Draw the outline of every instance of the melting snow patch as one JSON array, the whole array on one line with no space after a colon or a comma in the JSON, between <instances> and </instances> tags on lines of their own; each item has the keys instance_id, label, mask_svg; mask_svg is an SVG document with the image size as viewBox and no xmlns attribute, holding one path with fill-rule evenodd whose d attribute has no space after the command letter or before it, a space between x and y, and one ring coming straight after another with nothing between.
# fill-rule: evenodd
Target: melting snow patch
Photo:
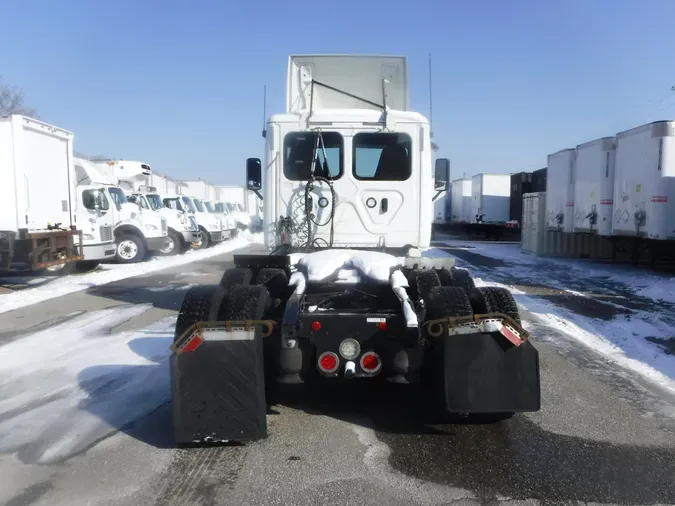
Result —
<instances>
[{"instance_id":1,"label":"melting snow patch","mask_svg":"<svg viewBox=\"0 0 675 506\"><path fill-rule=\"evenodd\" d=\"M38 287L21 290L8 294L0 295L0 313L7 312L72 293L85 290L94 286L98 286L121 280L187 264L243 248L252 243L260 241L256 234L240 237L228 242L224 242L202 251L189 251L182 255L170 257L155 257L149 261L135 264L119 265L111 264L90 273L79 275L73 275L55 279L51 282Z\"/></svg>"},{"instance_id":2,"label":"melting snow patch","mask_svg":"<svg viewBox=\"0 0 675 506\"><path fill-rule=\"evenodd\" d=\"M100 311L93 311L75 319L15 341L0 348L0 453L15 453L25 463L55 463L83 451L152 411L170 399L168 361L175 317L166 318L142 330L117 333L109 332L122 323L147 311L152 305L120 306Z\"/></svg>"}]
</instances>

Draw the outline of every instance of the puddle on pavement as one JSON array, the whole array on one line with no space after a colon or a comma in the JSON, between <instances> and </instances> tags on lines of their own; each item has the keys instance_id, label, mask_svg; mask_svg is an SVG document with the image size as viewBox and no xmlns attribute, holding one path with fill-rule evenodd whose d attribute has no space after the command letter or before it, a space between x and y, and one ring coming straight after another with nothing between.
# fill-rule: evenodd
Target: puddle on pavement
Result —
<instances>
[{"instance_id":1,"label":"puddle on pavement","mask_svg":"<svg viewBox=\"0 0 675 506\"><path fill-rule=\"evenodd\" d=\"M434 248L438 249L467 262L476 267L483 267L492 268L508 266L512 264L501 259L497 259L485 256L469 251L463 247L461 248L448 246L442 247L437 246Z\"/></svg>"},{"instance_id":2,"label":"puddle on pavement","mask_svg":"<svg viewBox=\"0 0 675 506\"><path fill-rule=\"evenodd\" d=\"M592 318L596 318L609 321L620 315L628 315L632 312L628 309L614 304L621 304L617 302L612 297L604 294L589 294L579 295L570 293L562 290L536 285L532 285L510 284L517 290L523 292L529 296L533 296L544 299L560 307L562 307L582 316ZM600 299L604 297L608 298L607 302Z\"/></svg>"},{"instance_id":3,"label":"puddle on pavement","mask_svg":"<svg viewBox=\"0 0 675 506\"><path fill-rule=\"evenodd\" d=\"M491 425L453 425L435 426L435 433L418 434L386 432L378 432L378 438L392 449L388 462L396 470L419 479L468 489L474 492L482 503L488 503L504 496L514 499L564 502L573 501L619 504L639 504L672 503L675 499L675 450L612 444L547 432L521 414L508 421Z\"/></svg>"}]
</instances>

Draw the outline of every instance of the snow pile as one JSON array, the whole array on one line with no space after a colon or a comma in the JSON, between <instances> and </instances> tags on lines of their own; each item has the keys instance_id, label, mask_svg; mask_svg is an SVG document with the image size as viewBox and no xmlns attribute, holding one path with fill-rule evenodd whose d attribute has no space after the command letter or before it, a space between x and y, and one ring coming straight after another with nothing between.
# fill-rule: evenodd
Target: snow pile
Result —
<instances>
[{"instance_id":1,"label":"snow pile","mask_svg":"<svg viewBox=\"0 0 675 506\"><path fill-rule=\"evenodd\" d=\"M342 272L343 280L353 275L354 269L371 279L384 283L389 281L392 268L401 264L401 260L395 256L380 252L343 249L312 252L297 259L297 267L305 272L309 282L319 282L334 278Z\"/></svg>"},{"instance_id":2,"label":"snow pile","mask_svg":"<svg viewBox=\"0 0 675 506\"><path fill-rule=\"evenodd\" d=\"M17 453L21 461L29 463L55 463L85 450L170 400L168 359L175 317L166 318L143 330L118 333L109 332L122 323L143 313L152 306L148 305L123 306L81 314L69 321L10 343L0 348L0 453Z\"/></svg>"},{"instance_id":3,"label":"snow pile","mask_svg":"<svg viewBox=\"0 0 675 506\"><path fill-rule=\"evenodd\" d=\"M115 264L102 265L95 271L80 275L74 275L57 278L38 287L21 290L8 294L0 295L0 313L7 312L65 295L128 278L147 274L164 269L180 266L240 249L260 240L260 234L248 234L230 241L221 243L205 250L197 251L189 251L182 255L167 257L155 257L148 261L142 263L121 265Z\"/></svg>"}]
</instances>

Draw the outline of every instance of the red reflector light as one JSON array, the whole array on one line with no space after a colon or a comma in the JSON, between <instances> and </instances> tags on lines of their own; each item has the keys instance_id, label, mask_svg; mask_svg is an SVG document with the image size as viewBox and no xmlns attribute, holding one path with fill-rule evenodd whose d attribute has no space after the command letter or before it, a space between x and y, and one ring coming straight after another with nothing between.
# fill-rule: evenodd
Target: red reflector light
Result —
<instances>
[{"instance_id":1,"label":"red reflector light","mask_svg":"<svg viewBox=\"0 0 675 506\"><path fill-rule=\"evenodd\" d=\"M382 331L386 331L388 329L388 325L386 321L384 322L379 322L377 325L378 329Z\"/></svg>"},{"instance_id":2,"label":"red reflector light","mask_svg":"<svg viewBox=\"0 0 675 506\"><path fill-rule=\"evenodd\" d=\"M336 354L331 352L324 352L319 358L318 363L319 369L327 373L333 373L338 369L339 365L339 360Z\"/></svg>"},{"instance_id":3,"label":"red reflector light","mask_svg":"<svg viewBox=\"0 0 675 506\"><path fill-rule=\"evenodd\" d=\"M314 321L313 323L312 321L311 327L313 331L319 331L321 328L321 323L318 321Z\"/></svg>"},{"instance_id":4,"label":"red reflector light","mask_svg":"<svg viewBox=\"0 0 675 506\"><path fill-rule=\"evenodd\" d=\"M373 352L367 352L362 356L361 361L361 368L365 371L371 373L377 372L381 367L381 362L378 355Z\"/></svg>"},{"instance_id":5,"label":"red reflector light","mask_svg":"<svg viewBox=\"0 0 675 506\"><path fill-rule=\"evenodd\" d=\"M179 349L179 353L186 353L195 351L198 347L202 344L203 340L200 336L196 334L191 338Z\"/></svg>"}]
</instances>

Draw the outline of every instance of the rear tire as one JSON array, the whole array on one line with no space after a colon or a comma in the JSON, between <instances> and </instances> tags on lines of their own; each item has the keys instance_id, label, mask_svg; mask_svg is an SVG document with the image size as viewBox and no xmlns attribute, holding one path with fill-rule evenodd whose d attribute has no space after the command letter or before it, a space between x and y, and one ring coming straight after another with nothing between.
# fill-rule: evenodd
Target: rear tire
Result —
<instances>
[{"instance_id":1,"label":"rear tire","mask_svg":"<svg viewBox=\"0 0 675 506\"><path fill-rule=\"evenodd\" d=\"M472 290L471 295L473 309L475 314L496 313L501 313L507 315L520 325L521 321L517 304L513 296L507 289L500 287L483 287Z\"/></svg>"},{"instance_id":2,"label":"rear tire","mask_svg":"<svg viewBox=\"0 0 675 506\"><path fill-rule=\"evenodd\" d=\"M452 267L450 273L452 281L451 282L451 286L463 288L464 290L468 291L475 288L475 283L468 270L455 267Z\"/></svg>"},{"instance_id":3,"label":"rear tire","mask_svg":"<svg viewBox=\"0 0 675 506\"><path fill-rule=\"evenodd\" d=\"M203 285L191 287L187 292L183 300L177 319L175 327L174 342L193 325L198 322L205 321L212 321L217 320L219 310L223 300L225 293L219 285Z\"/></svg>"}]
</instances>

